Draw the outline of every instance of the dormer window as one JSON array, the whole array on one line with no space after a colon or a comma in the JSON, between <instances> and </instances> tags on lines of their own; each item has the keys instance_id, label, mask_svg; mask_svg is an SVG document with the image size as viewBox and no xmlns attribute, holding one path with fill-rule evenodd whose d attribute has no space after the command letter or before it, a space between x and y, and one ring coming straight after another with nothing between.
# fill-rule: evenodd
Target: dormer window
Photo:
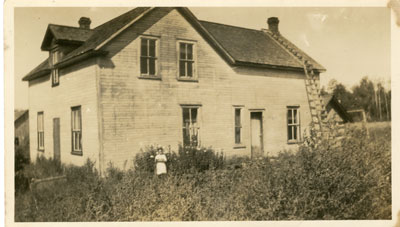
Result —
<instances>
[{"instance_id":1,"label":"dormer window","mask_svg":"<svg viewBox=\"0 0 400 227\"><path fill-rule=\"evenodd\" d=\"M53 50L52 52L51 50L51 59L52 65L56 65L54 64L58 63L59 59L59 54L57 50Z\"/></svg>"},{"instance_id":2,"label":"dormer window","mask_svg":"<svg viewBox=\"0 0 400 227\"><path fill-rule=\"evenodd\" d=\"M55 49L50 52L51 64L53 67L51 70L51 77L52 85L53 87L59 85L59 72L58 68L55 68L54 65L58 63L59 61L59 53L57 49Z\"/></svg>"}]
</instances>

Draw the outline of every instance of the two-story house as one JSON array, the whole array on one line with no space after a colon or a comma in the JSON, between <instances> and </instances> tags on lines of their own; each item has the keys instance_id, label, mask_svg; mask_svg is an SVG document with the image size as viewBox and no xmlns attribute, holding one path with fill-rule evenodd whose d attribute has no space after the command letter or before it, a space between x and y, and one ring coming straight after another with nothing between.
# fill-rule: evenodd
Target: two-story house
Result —
<instances>
[{"instance_id":1,"label":"two-story house","mask_svg":"<svg viewBox=\"0 0 400 227\"><path fill-rule=\"evenodd\" d=\"M59 159L64 163L83 164L87 158L93 160L102 172L111 161L117 167L129 166L136 153L148 145L157 143L166 146L171 145L175 151L179 144L212 147L223 151L225 155L274 155L285 149L293 149L297 147L312 119L309 96L306 87L307 79L302 58L313 65L312 71L317 76L326 69L280 35L277 18L269 18L265 29L255 30L198 20L187 8L177 7L138 7L95 28L90 28L90 18L80 18L78 28L49 24L40 49L49 52L49 57L22 79L29 82L30 153L32 158L42 155Z\"/></svg>"}]
</instances>

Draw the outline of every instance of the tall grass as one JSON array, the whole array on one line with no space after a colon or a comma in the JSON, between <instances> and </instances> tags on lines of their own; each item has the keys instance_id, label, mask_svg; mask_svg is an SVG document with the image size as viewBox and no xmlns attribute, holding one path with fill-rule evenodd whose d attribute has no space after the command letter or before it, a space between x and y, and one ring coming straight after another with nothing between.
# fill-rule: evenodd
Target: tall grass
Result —
<instances>
[{"instance_id":1,"label":"tall grass","mask_svg":"<svg viewBox=\"0 0 400 227\"><path fill-rule=\"evenodd\" d=\"M391 166L390 127L371 129L369 138L362 129L350 127L346 129L341 142L325 139L321 143L304 145L295 153L282 152L273 160L267 158L252 160L247 159L225 160L219 154L207 149L192 151L194 156L202 154L204 159L197 164L183 156L180 160L178 151L174 165L170 165L171 170L166 178L159 178L144 164L152 151L143 152L136 162L136 171L132 169L123 172L110 166L105 177L101 179L90 161L83 167L66 167L67 182L41 191L32 191L16 196L16 221L164 221L245 220L287 220L346 219L391 219ZM190 171L182 170L177 167L188 165L197 166Z\"/></svg>"}]
</instances>

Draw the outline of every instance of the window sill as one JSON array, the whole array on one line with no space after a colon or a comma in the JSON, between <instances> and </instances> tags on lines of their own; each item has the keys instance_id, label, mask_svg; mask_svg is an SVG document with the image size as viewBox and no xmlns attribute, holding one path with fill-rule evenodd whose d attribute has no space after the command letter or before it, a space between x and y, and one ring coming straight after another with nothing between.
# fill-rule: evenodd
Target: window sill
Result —
<instances>
[{"instance_id":1,"label":"window sill","mask_svg":"<svg viewBox=\"0 0 400 227\"><path fill-rule=\"evenodd\" d=\"M154 76L142 75L137 77L140 79L144 79L155 80L161 80L161 76Z\"/></svg>"},{"instance_id":2,"label":"window sill","mask_svg":"<svg viewBox=\"0 0 400 227\"><path fill-rule=\"evenodd\" d=\"M177 79L178 81L187 82L198 82L198 79L194 78L183 78L181 77Z\"/></svg>"},{"instance_id":3,"label":"window sill","mask_svg":"<svg viewBox=\"0 0 400 227\"><path fill-rule=\"evenodd\" d=\"M296 144L300 144L303 142L299 141L295 140L297 141L288 141L287 144L291 145Z\"/></svg>"},{"instance_id":4,"label":"window sill","mask_svg":"<svg viewBox=\"0 0 400 227\"><path fill-rule=\"evenodd\" d=\"M55 83L57 84L52 84L52 87L56 87L59 86L59 83Z\"/></svg>"},{"instance_id":5,"label":"window sill","mask_svg":"<svg viewBox=\"0 0 400 227\"><path fill-rule=\"evenodd\" d=\"M246 148L246 146L242 144L237 144L235 145L234 145L233 149L242 149Z\"/></svg>"},{"instance_id":6,"label":"window sill","mask_svg":"<svg viewBox=\"0 0 400 227\"><path fill-rule=\"evenodd\" d=\"M71 154L74 155L79 156L83 156L83 155L82 151L72 151Z\"/></svg>"}]
</instances>

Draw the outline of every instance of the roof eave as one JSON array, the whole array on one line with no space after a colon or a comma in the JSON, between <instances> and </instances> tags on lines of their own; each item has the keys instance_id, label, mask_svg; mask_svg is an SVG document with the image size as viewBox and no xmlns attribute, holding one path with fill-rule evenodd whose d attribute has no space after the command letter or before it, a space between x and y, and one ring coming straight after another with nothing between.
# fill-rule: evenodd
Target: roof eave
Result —
<instances>
[{"instance_id":1,"label":"roof eave","mask_svg":"<svg viewBox=\"0 0 400 227\"><path fill-rule=\"evenodd\" d=\"M54 65L55 68L60 68L58 69L64 68L71 65L75 63L86 59L92 57L102 55L104 55L108 53L107 51L97 50L99 51L92 50L90 51L89 51L73 57L60 62ZM29 81L46 75L50 73L51 71L51 69L45 69L32 74L26 76L21 80L25 81Z\"/></svg>"},{"instance_id":2,"label":"roof eave","mask_svg":"<svg viewBox=\"0 0 400 227\"><path fill-rule=\"evenodd\" d=\"M88 58L101 55L105 55L109 52L102 50L91 50L86 52L85 52L75 56L68 59L66 59L54 65L54 67L59 68L64 68L73 64L79 61L85 60Z\"/></svg>"},{"instance_id":3,"label":"roof eave","mask_svg":"<svg viewBox=\"0 0 400 227\"><path fill-rule=\"evenodd\" d=\"M303 72L304 70L303 68L299 67L286 66L278 65L266 64L249 62L241 61L235 61L234 65L239 66L247 66L252 67L265 68L282 70L286 70Z\"/></svg>"},{"instance_id":4,"label":"roof eave","mask_svg":"<svg viewBox=\"0 0 400 227\"><path fill-rule=\"evenodd\" d=\"M50 73L52 71L49 69L46 69L39 71L32 74L29 74L24 77L23 77L22 81L28 81L44 76Z\"/></svg>"}]
</instances>

